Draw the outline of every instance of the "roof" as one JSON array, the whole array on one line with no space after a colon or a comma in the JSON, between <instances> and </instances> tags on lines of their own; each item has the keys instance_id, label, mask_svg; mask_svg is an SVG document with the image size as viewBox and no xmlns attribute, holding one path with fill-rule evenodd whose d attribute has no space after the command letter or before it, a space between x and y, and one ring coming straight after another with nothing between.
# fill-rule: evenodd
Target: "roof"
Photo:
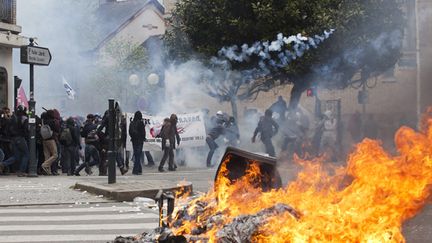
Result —
<instances>
[{"instance_id":1,"label":"roof","mask_svg":"<svg viewBox=\"0 0 432 243\"><path fill-rule=\"evenodd\" d=\"M129 22L139 16L146 7L153 6L163 15L165 10L163 5L159 1L155 0L128 0L126 1L113 1L107 2L103 4L96 10L95 15L96 20L98 27L97 41L98 45L95 49L99 49L104 43L112 37Z\"/></svg>"}]
</instances>

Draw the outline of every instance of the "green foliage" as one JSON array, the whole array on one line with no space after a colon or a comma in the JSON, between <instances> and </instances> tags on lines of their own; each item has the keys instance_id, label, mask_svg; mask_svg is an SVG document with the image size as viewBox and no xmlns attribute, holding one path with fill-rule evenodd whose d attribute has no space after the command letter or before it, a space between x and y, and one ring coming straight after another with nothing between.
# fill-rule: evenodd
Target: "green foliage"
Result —
<instances>
[{"instance_id":1,"label":"green foliage","mask_svg":"<svg viewBox=\"0 0 432 243\"><path fill-rule=\"evenodd\" d=\"M144 47L138 44L134 44L129 40L121 39L123 40L115 40L108 43L105 50L109 57L115 61L116 68L120 71L143 71L147 69L149 65L148 61L148 57L146 51Z\"/></svg>"},{"instance_id":2,"label":"green foliage","mask_svg":"<svg viewBox=\"0 0 432 243\"><path fill-rule=\"evenodd\" d=\"M333 75L339 77L336 81L329 77L322 77L321 83L326 83L328 87L344 88L350 83L355 74L361 71L368 75L376 75L395 65L400 55L401 46L395 45L380 56L369 47L380 36L389 34L396 30L403 34L404 20L401 1L389 0L368 0L360 1L338 0L203 0L183 0L178 2L170 20L172 27L165 36L171 58L181 60L190 58L192 54L199 53L201 58L206 59L210 56L215 56L220 48L224 46L248 44L264 40L274 40L278 32L287 35L300 33L305 36L319 34L324 30L332 28L336 29L335 34L318 48L307 52L303 57L293 62L287 67L274 74L274 79L279 79L278 83L282 84L288 82L304 86L300 91L309 86L316 77L312 77L315 69L327 65L333 60L342 58L346 53L361 49L362 55L354 56L353 61L359 63L352 67L341 61L332 63ZM257 64L253 63L245 64L233 63L234 69L243 69ZM255 90L267 90L261 87ZM270 82L262 82L268 86ZM269 87L275 86L274 81Z\"/></svg>"}]
</instances>

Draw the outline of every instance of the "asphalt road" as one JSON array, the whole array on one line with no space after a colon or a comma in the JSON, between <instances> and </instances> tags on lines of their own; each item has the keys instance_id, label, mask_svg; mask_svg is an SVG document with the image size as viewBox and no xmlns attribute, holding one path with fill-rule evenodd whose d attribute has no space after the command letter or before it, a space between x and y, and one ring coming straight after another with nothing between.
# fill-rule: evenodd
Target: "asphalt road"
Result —
<instances>
[{"instance_id":1,"label":"asphalt road","mask_svg":"<svg viewBox=\"0 0 432 243\"><path fill-rule=\"evenodd\" d=\"M111 241L118 235L127 236L132 236L157 227L158 217L157 212L143 205L131 203L85 203L83 204L57 205L0 207L0 243L25 242L66 242L70 243L75 242L93 242L97 243Z\"/></svg>"},{"instance_id":2,"label":"asphalt road","mask_svg":"<svg viewBox=\"0 0 432 243\"><path fill-rule=\"evenodd\" d=\"M88 180L107 181L107 177L89 176L74 177L60 176L46 176L35 178L21 178L12 175L8 176L0 176L0 243L7 242L103 242L114 239L116 235L132 235L157 226L157 216L154 211L141 204L139 211L133 211L136 206L126 202L113 202L97 195L92 195L86 192L70 189L76 182ZM216 169L195 169L180 167L179 171L167 173L158 173L155 168L151 169L146 168L142 176L123 176L121 180L171 180L175 182L185 180L193 183L194 190L204 192L211 188ZM428 206L414 218L407 221L402 228L408 243L425 243L432 242L432 206ZM295 178L296 168L288 166L279 169L284 183ZM130 207L126 209L117 210L123 207Z\"/></svg>"}]
</instances>

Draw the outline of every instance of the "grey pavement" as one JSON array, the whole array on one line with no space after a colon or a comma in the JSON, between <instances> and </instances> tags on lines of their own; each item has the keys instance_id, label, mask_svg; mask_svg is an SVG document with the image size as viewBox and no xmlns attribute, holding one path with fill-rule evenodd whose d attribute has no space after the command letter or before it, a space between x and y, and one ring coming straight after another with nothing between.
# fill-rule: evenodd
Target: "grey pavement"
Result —
<instances>
[{"instance_id":1,"label":"grey pavement","mask_svg":"<svg viewBox=\"0 0 432 243\"><path fill-rule=\"evenodd\" d=\"M106 176L66 176L62 175L58 176L40 176L35 178L19 177L12 175L2 175L0 178L0 206L15 205L50 204L55 204L64 203L66 204L78 202L105 202L110 200L105 198L101 195L93 195L85 191L74 190L72 189L75 184L81 182L106 183L108 179ZM168 181L175 183L180 183L184 181L192 182L193 186L194 192L206 192L212 185L216 169L206 169L179 167L178 171L159 173L156 168L144 168L143 175L133 175L129 172L124 176L117 174L117 182L132 185L137 181L146 182L156 185L165 183Z\"/></svg>"},{"instance_id":2,"label":"grey pavement","mask_svg":"<svg viewBox=\"0 0 432 243\"><path fill-rule=\"evenodd\" d=\"M1 222L1 218L14 217L24 214L29 217L33 215L45 218L41 213L49 210L40 210L39 214L31 213L27 215L25 210L21 213L20 209L26 209L30 206L10 207L10 205L54 204L37 207L52 207L68 208L82 207L95 208L115 202L99 195L94 195L87 192L71 189L76 182L89 182L102 183L107 182L107 177L91 176L70 177L64 176L43 176L36 178L19 178L12 175L8 176L0 176L0 209L14 209L19 211L11 211L7 214L0 215L0 225L10 225L9 223ZM157 184L168 181L175 183L186 181L193 183L194 192L207 192L212 186L216 169L178 167L179 171L160 173L155 169L144 168L143 175L133 176L129 173L124 176L117 175L118 183L128 183L132 184L138 181ZM426 242L432 242L432 206L429 205L413 219L407 221L403 227L403 232L407 242L421 243ZM102 223L107 219L104 212L94 211L71 213L69 214L83 217L69 218L67 222L56 221L55 225L69 224L74 225L90 225ZM77 230L70 234L69 228L61 228L61 230L49 232L48 236L37 236L43 238L34 238L43 242L49 242L49 237L53 237L59 242L63 241L72 242L83 242L77 235L84 226L73 226ZM113 230L114 234L98 229L94 232L88 228L81 233L91 235L86 239L91 242L102 242L95 238L105 235L110 239L117 233L124 236L136 232L142 232L143 230L132 231L121 228ZM36 230L30 230L35 226L48 224L44 221L33 222L29 220L25 221L11 221L17 227L22 224L22 228L7 227L8 234L17 234L23 229L25 234L37 234ZM284 185L291 180L295 179L297 168L293 166L282 165L279 169ZM122 221L117 224L130 224L148 222L142 219L130 217L126 219L120 217ZM85 215L92 215L94 221L85 221ZM27 238L23 238L23 242L30 242L33 238L28 236ZM9 236L10 243L15 241ZM0 236L4 233L0 227ZM97 218L105 218L102 220L94 220ZM128 202L123 205L133 205ZM98 228L102 226L90 226ZM112 205L122 205L121 203ZM133 228L138 226L134 224Z\"/></svg>"},{"instance_id":3,"label":"grey pavement","mask_svg":"<svg viewBox=\"0 0 432 243\"><path fill-rule=\"evenodd\" d=\"M149 206L156 209L155 205L144 205L141 203L127 203L99 203L93 204L87 203L81 204L57 205L0 207L0 243L25 242L91 242L97 243L111 241L117 236L133 236L158 227L158 216L156 210L150 209Z\"/></svg>"}]
</instances>

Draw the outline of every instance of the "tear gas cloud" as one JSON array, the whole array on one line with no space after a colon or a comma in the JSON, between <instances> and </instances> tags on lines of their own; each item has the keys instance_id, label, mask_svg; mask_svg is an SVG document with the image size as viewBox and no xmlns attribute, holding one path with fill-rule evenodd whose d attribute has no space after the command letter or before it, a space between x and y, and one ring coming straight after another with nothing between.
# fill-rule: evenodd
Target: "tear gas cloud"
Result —
<instances>
[{"instance_id":1,"label":"tear gas cloud","mask_svg":"<svg viewBox=\"0 0 432 243\"><path fill-rule=\"evenodd\" d=\"M37 114L41 113L41 107L60 109L63 115L84 115L88 113L103 113L107 106L107 98L114 98L120 101L125 111L134 112L138 106L129 100L131 94L140 96L153 88L146 82L147 72L138 73L140 78L140 86L136 87L130 84L128 78L130 74L120 73L110 73L117 82L111 83L105 82L103 74L98 80L100 71L93 56L87 53L96 46L94 35L98 33L91 24L93 14L99 5L99 0L18 0L18 24L23 27L23 36L38 37L37 41L41 46L50 48L53 58L50 67L35 67L35 95L37 103ZM281 33L272 41L264 41L234 46L222 47L217 56L211 59L212 67L208 67L198 60L192 60L178 65L170 64L161 59L161 51L158 46L151 46L148 54L150 60L164 67L165 91L153 95L164 97L164 101L153 105L160 115L167 115L174 113L195 112L207 107L222 108L208 94L215 94L225 89L227 96L235 96L237 87L233 84L233 79L239 79L242 84L256 77L264 76L279 68L285 67L292 61L303 56L304 52L316 47L331 36L335 30L331 29L321 34L312 32L310 38L299 34L286 37ZM342 53L337 57L315 67L312 76L330 80L338 78L336 67L342 62L355 67L365 48L371 48L379 54L385 55L388 50L402 44L402 33L396 31L388 33L384 33L366 47L362 46ZM250 138L259 118L259 113L239 120L242 146L248 149L261 147L260 142L254 147L250 143ZM28 65L19 64L19 51L15 51L15 66L14 75L20 76L27 89L28 79ZM230 69L230 62L247 62L253 57L259 59L256 67L239 73ZM203 166L206 151L194 150L185 154L189 165ZM76 100L68 100L61 79L64 75L77 94ZM152 102L152 97L147 97L146 102ZM217 151L223 151L222 145ZM36 9L43 9L43 11L33 11ZM223 140L217 142L223 145Z\"/></svg>"}]
</instances>

